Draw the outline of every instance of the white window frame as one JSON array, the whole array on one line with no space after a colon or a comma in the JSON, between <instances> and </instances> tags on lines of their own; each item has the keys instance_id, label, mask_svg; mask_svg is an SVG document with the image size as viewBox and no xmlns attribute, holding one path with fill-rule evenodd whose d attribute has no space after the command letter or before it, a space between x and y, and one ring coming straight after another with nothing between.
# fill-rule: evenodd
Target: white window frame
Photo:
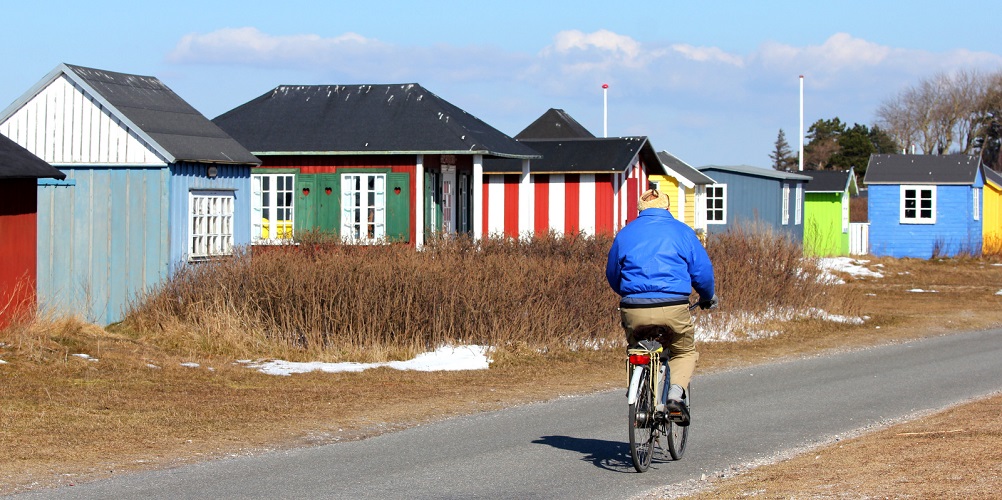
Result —
<instances>
[{"instance_id":1,"label":"white window frame","mask_svg":"<svg viewBox=\"0 0 1002 500\"><path fill-rule=\"evenodd\" d=\"M252 191L251 202L251 238L252 244L279 244L289 242L293 240L295 191L295 174L290 173L251 174ZM277 231L277 221L284 221L287 228L285 232ZM266 230L269 237L263 236ZM287 218L282 218L284 211Z\"/></svg>"},{"instance_id":2,"label":"white window frame","mask_svg":"<svg viewBox=\"0 0 1002 500\"><path fill-rule=\"evenodd\" d=\"M790 220L789 204L790 202L790 183L782 183L781 210L781 221L782 225L788 225Z\"/></svg>"},{"instance_id":3,"label":"white window frame","mask_svg":"<svg viewBox=\"0 0 1002 500\"><path fill-rule=\"evenodd\" d=\"M727 184L711 184L706 187L705 196L704 212L705 216L705 221L707 225L723 225L727 223ZM721 199L721 208L710 208L711 203L716 199ZM720 211L721 219L717 220L711 217L711 213ZM720 197L713 196L713 191L720 188Z\"/></svg>"},{"instance_id":4,"label":"white window frame","mask_svg":"<svg viewBox=\"0 0 1002 500\"><path fill-rule=\"evenodd\" d=\"M384 242L386 238L386 195L387 173L354 172L341 174L341 234L344 241L357 244L371 244Z\"/></svg>"},{"instance_id":5,"label":"white window frame","mask_svg":"<svg viewBox=\"0 0 1002 500\"><path fill-rule=\"evenodd\" d=\"M233 255L234 244L234 230L235 192L227 190L190 190L189 194L188 215L188 261L203 260L214 257Z\"/></svg>"},{"instance_id":6,"label":"white window frame","mask_svg":"<svg viewBox=\"0 0 1002 500\"><path fill-rule=\"evenodd\" d=\"M981 210L981 189L977 188L972 188L973 204L973 220L977 221L980 220Z\"/></svg>"},{"instance_id":7,"label":"white window frame","mask_svg":"<svg viewBox=\"0 0 1002 500\"><path fill-rule=\"evenodd\" d=\"M901 224L936 224L937 186L933 185L900 185L900 216L899 220ZM909 198L905 196L910 189L915 191L913 198L914 206L909 206ZM929 194L928 199L929 203L929 207L923 207L923 195L927 190ZM929 216L923 217L922 212L929 212Z\"/></svg>"},{"instance_id":8,"label":"white window frame","mask_svg":"<svg viewBox=\"0 0 1002 500\"><path fill-rule=\"evenodd\" d=\"M803 183L797 183L795 187L795 225L801 225L803 222Z\"/></svg>"},{"instance_id":9,"label":"white window frame","mask_svg":"<svg viewBox=\"0 0 1002 500\"><path fill-rule=\"evenodd\" d=\"M850 199L848 194L843 194L841 198L842 226L842 233L848 233L850 220Z\"/></svg>"}]
</instances>

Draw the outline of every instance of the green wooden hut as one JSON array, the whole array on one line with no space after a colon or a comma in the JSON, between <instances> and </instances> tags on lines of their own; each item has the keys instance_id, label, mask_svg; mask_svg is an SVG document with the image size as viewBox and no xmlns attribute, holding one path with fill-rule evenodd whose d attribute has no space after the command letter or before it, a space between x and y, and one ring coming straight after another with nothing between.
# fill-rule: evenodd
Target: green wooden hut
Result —
<instances>
[{"instance_id":1,"label":"green wooden hut","mask_svg":"<svg viewBox=\"0 0 1002 500\"><path fill-rule=\"evenodd\" d=\"M804 172L812 178L805 187L804 251L807 256L849 256L849 248L850 196L858 194L855 172L851 169L847 171L818 171Z\"/></svg>"}]
</instances>

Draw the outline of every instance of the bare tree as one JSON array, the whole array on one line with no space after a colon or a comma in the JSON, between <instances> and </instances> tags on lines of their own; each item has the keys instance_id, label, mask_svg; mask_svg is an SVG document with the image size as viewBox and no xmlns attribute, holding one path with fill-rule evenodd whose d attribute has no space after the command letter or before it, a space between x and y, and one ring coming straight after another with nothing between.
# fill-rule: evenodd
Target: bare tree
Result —
<instances>
[{"instance_id":1,"label":"bare tree","mask_svg":"<svg viewBox=\"0 0 1002 500\"><path fill-rule=\"evenodd\" d=\"M970 155L977 147L976 142L986 125L983 118L986 114L985 99L993 77L974 70L963 70L953 73L938 73L903 90L897 95L883 102L876 112L878 124L908 152L912 152L917 148L924 154L945 154L955 151Z\"/></svg>"}]
</instances>

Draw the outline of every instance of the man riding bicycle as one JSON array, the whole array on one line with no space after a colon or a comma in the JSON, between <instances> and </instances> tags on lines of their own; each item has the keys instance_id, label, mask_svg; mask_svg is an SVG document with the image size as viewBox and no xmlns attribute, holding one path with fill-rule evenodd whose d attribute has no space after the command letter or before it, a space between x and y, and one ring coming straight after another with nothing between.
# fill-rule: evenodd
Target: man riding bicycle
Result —
<instances>
[{"instance_id":1,"label":"man riding bicycle","mask_svg":"<svg viewBox=\"0 0 1002 500\"><path fill-rule=\"evenodd\" d=\"M654 189L643 192L638 203L639 217L618 231L608 257L606 276L611 287L621 298L620 304L621 320L629 346L634 348L639 340L633 334L638 327L662 327L667 330L667 349L669 353L670 386L665 409L667 413L678 416L678 425L689 425L689 411L684 403L685 393L694 372L698 356L694 342L694 323L688 307L690 295L693 289L699 294L701 308L715 307L718 301L714 291L714 271L707 252L692 229L671 215L668 195Z\"/></svg>"}]
</instances>

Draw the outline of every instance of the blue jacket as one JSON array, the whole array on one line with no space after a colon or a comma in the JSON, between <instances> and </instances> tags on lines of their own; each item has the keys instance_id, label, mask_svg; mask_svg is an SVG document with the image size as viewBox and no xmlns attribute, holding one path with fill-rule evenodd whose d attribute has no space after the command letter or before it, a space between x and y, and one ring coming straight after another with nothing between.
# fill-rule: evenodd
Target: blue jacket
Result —
<instances>
[{"instance_id":1,"label":"blue jacket","mask_svg":"<svg viewBox=\"0 0 1002 500\"><path fill-rule=\"evenodd\" d=\"M679 301L687 299L694 288L702 300L709 300L714 294L714 274L712 265L705 249L691 228L674 218L667 209L652 208L641 211L637 219L628 224L616 235L609 254L606 270L606 277L613 290L621 296L623 304L643 304Z\"/></svg>"}]
</instances>

